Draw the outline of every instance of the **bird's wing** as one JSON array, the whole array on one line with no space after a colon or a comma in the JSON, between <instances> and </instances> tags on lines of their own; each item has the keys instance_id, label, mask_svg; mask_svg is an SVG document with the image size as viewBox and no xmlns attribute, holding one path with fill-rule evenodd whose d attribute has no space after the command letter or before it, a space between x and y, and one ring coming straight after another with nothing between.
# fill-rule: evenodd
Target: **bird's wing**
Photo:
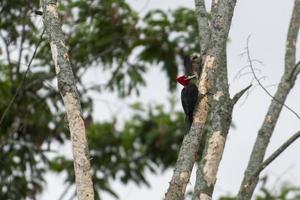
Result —
<instances>
[{"instance_id":1,"label":"bird's wing","mask_svg":"<svg viewBox=\"0 0 300 200\"><path fill-rule=\"evenodd\" d=\"M189 84L188 87L189 87L188 91L189 91L190 100L189 104L191 105L191 114L193 114L198 98L198 92L199 94L197 86L194 84Z\"/></svg>"},{"instance_id":2,"label":"bird's wing","mask_svg":"<svg viewBox=\"0 0 300 200\"><path fill-rule=\"evenodd\" d=\"M191 83L186 86L186 87L182 89L181 96L182 105L184 110L185 114L191 118L192 118L194 109L197 102L198 96L198 89L196 85L192 83Z\"/></svg>"},{"instance_id":3,"label":"bird's wing","mask_svg":"<svg viewBox=\"0 0 300 200\"><path fill-rule=\"evenodd\" d=\"M181 99L182 105L184 112L187 116L189 115L189 111L188 107L189 107L188 89L185 87L184 87L181 92Z\"/></svg>"}]
</instances>

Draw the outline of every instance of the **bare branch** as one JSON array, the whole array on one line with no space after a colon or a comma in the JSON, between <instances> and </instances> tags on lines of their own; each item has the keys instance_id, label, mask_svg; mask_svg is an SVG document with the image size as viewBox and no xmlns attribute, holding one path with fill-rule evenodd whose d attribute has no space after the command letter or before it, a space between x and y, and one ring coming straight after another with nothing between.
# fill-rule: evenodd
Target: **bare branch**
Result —
<instances>
[{"instance_id":1,"label":"bare branch","mask_svg":"<svg viewBox=\"0 0 300 200\"><path fill-rule=\"evenodd\" d=\"M233 105L236 104L236 103L242 96L247 90L248 92L248 89L253 85L251 84L236 94L232 99L232 103Z\"/></svg>"},{"instance_id":2,"label":"bare branch","mask_svg":"<svg viewBox=\"0 0 300 200\"><path fill-rule=\"evenodd\" d=\"M78 200L94 200L94 192L91 171L88 147L84 122L82 117L80 101L74 75L72 69L67 46L65 42L64 35L62 31L62 27L57 9L57 0L42 0L41 2L43 9L43 19L46 30L49 37L49 41L53 60L55 65L55 70L57 77L59 90L65 106L67 119L71 137L75 176L77 195Z\"/></svg>"},{"instance_id":3,"label":"bare branch","mask_svg":"<svg viewBox=\"0 0 300 200\"><path fill-rule=\"evenodd\" d=\"M209 87L199 87L201 94L209 94L209 116L206 123L207 128L207 132L204 151L201 159L199 160L198 165L196 181L193 196L193 200L211 199L216 181L216 177L218 169L223 153L229 128L231 123L232 112L233 106L229 97L228 84L226 56L226 47L229 31L231 26L232 18L236 2L236 0L225 0L221 1L214 1L215 8L212 9L211 34L211 38L208 50L205 57L205 62L203 71L204 75L201 76L200 84L202 79L208 79Z\"/></svg>"},{"instance_id":4,"label":"bare branch","mask_svg":"<svg viewBox=\"0 0 300 200\"><path fill-rule=\"evenodd\" d=\"M210 41L211 31L209 22L208 15L205 4L205 1L203 0L195 0L195 10L198 23L199 32L200 40L200 46L201 48L200 55L202 55L207 51Z\"/></svg>"},{"instance_id":5,"label":"bare branch","mask_svg":"<svg viewBox=\"0 0 300 200\"><path fill-rule=\"evenodd\" d=\"M245 66L238 71L234 77L233 80L236 80L242 77L243 76L248 75L249 72L247 71L246 70L250 68L250 65L247 65ZM261 73L261 70L258 68L254 68L255 71L258 71L258 73ZM253 73L251 72L250 72L251 74ZM245 71L247 72L244 72Z\"/></svg>"},{"instance_id":6,"label":"bare branch","mask_svg":"<svg viewBox=\"0 0 300 200\"><path fill-rule=\"evenodd\" d=\"M285 62L285 70L291 71L290 70L290 69L295 67L296 59L296 53L295 55L296 49L296 43L298 35L300 24L300 2L299 0L295 0L294 5L293 11L290 22L288 30L286 43Z\"/></svg>"},{"instance_id":7,"label":"bare branch","mask_svg":"<svg viewBox=\"0 0 300 200\"><path fill-rule=\"evenodd\" d=\"M300 131L299 131L293 135L285 142L275 151L256 169L252 176L255 177L259 175L262 170L263 170L273 161L284 151L295 141L300 137Z\"/></svg>"},{"instance_id":8,"label":"bare branch","mask_svg":"<svg viewBox=\"0 0 300 200\"><path fill-rule=\"evenodd\" d=\"M251 69L253 75L255 79L258 83L260 87L264 90L267 95L269 96L275 101L285 107L290 111L300 120L300 117L298 113L288 106L283 102L280 101L273 96L263 85L260 81L258 77L256 76L255 71L253 67L252 61L250 56L249 43L250 36L248 36L247 41L247 54L249 65ZM297 68L297 66L296 64L292 70Z\"/></svg>"},{"instance_id":9,"label":"bare branch","mask_svg":"<svg viewBox=\"0 0 300 200\"><path fill-rule=\"evenodd\" d=\"M256 171L258 166L262 163L276 124L285 101L289 93L293 87L296 80L297 73L293 75L294 67L299 68L295 63L296 43L297 38L300 24L300 0L295 0L294 6L289 28L287 39L287 45L285 57L285 70L280 82L275 93L266 115L263 123L259 131L253 148L251 154L247 167L245 171L243 180L240 186L240 189L237 196L237 200L250 200L252 196L258 182L259 178L259 173L254 177L251 175ZM270 96L272 96L268 91L264 88L265 92ZM292 112L299 118L298 114L289 109ZM250 62L251 61L250 56L248 56Z\"/></svg>"},{"instance_id":10,"label":"bare branch","mask_svg":"<svg viewBox=\"0 0 300 200\"><path fill-rule=\"evenodd\" d=\"M216 9L212 9L211 13L212 15L212 22L211 26L212 32L212 36L211 41L217 42L215 41L219 40L218 43L221 42L226 48L226 45L230 28L235 6L236 4L236 0L216 0L218 1L213 1L213 5L215 5Z\"/></svg>"}]
</instances>

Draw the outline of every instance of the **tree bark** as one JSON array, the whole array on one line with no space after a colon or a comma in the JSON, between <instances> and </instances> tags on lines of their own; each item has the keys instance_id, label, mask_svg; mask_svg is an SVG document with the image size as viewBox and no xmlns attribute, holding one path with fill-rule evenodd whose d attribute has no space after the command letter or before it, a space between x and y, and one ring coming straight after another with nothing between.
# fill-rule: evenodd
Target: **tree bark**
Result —
<instances>
[{"instance_id":1,"label":"tree bark","mask_svg":"<svg viewBox=\"0 0 300 200\"><path fill-rule=\"evenodd\" d=\"M199 29L200 45L200 55L202 55L208 50L210 42L211 32L209 21L209 19L204 0L195 0L195 12L198 24Z\"/></svg>"},{"instance_id":2,"label":"tree bark","mask_svg":"<svg viewBox=\"0 0 300 200\"><path fill-rule=\"evenodd\" d=\"M285 70L273 99L260 129L257 136L244 176L237 198L239 200L246 200L251 199L252 196L259 179L259 173L252 179L253 174L257 169L263 161L265 154L267 148L271 137L283 106L286 99L289 93L293 87L297 76L299 72L299 66L295 62L296 42L298 34L300 22L300 0L295 0L293 11L288 31L286 47L285 60Z\"/></svg>"},{"instance_id":3,"label":"tree bark","mask_svg":"<svg viewBox=\"0 0 300 200\"><path fill-rule=\"evenodd\" d=\"M79 200L94 200L94 193L92 180L90 166L90 160L88 154L88 148L84 123L81 113L81 109L80 100L76 86L75 80L68 54L68 50L65 42L64 35L61 28L61 24L57 9L57 0L42 0L43 11L44 15L44 23L49 39L53 60L55 65L55 69L58 81L58 87L64 103L66 111L71 137L74 162L74 166L76 182L77 195Z\"/></svg>"},{"instance_id":4,"label":"tree bark","mask_svg":"<svg viewBox=\"0 0 300 200\"><path fill-rule=\"evenodd\" d=\"M257 168L254 172L253 175L253 177L255 177L264 169L273 161L283 152L293 143L300 137L300 131L298 131L287 140L275 151L259 166Z\"/></svg>"},{"instance_id":5,"label":"tree bark","mask_svg":"<svg viewBox=\"0 0 300 200\"><path fill-rule=\"evenodd\" d=\"M213 1L212 10L212 22L210 27L211 31L211 41L209 45L210 47L206 55L206 63L211 63L211 67L207 67L207 72L205 72L210 83L209 98L209 106L210 108L207 123L207 133L205 147L201 160L200 160L196 174L196 181L194 189L193 198L195 200L202 200L211 199L215 185L217 172L223 153L227 136L231 122L232 109L235 103L238 99L249 87L242 91L231 100L229 96L227 76L226 47L229 32L236 1L234 0L224 0L222 1Z\"/></svg>"},{"instance_id":6,"label":"tree bark","mask_svg":"<svg viewBox=\"0 0 300 200\"><path fill-rule=\"evenodd\" d=\"M208 112L208 99L207 95L199 95L199 101L195 109L195 113L192 126L188 134L186 134L183 140L178 157L172 178L167 192L165 196L165 200L180 200L184 199L185 190L190 178L190 177L198 151L204 128L203 128L207 118ZM206 88L207 84L207 79L203 79L199 83L198 89L201 88ZM193 61L200 59L200 54L198 58L193 57Z\"/></svg>"},{"instance_id":7,"label":"tree bark","mask_svg":"<svg viewBox=\"0 0 300 200\"><path fill-rule=\"evenodd\" d=\"M187 183L189 182L190 176L199 148L199 146L204 129L208 129L207 143L207 147L204 152L204 158L202 164L199 168L198 172L197 181L201 187L195 191L197 199L210 199L212 195L218 168L224 148L226 137L230 126L231 120L232 109L238 98L231 100L229 96L227 76L226 49L227 40L236 0L226 0L214 1L214 11L211 26L208 20L204 0L195 0L196 11L199 29L201 52L205 54L205 60L198 87L201 99L195 111L192 127L190 131L185 137L182 144L172 179L165 198L167 200L180 200L184 198Z\"/></svg>"}]
</instances>

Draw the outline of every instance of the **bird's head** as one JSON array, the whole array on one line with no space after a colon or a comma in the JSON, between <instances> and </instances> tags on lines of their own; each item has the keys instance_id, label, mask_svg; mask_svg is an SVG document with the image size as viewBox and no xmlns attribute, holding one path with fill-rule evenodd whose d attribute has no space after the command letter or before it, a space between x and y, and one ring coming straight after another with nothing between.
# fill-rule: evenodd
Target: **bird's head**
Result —
<instances>
[{"instance_id":1,"label":"bird's head","mask_svg":"<svg viewBox=\"0 0 300 200\"><path fill-rule=\"evenodd\" d=\"M191 80L192 79L196 77L195 75L191 76L181 75L183 76L178 76L176 79L177 82L184 86L188 85Z\"/></svg>"}]
</instances>

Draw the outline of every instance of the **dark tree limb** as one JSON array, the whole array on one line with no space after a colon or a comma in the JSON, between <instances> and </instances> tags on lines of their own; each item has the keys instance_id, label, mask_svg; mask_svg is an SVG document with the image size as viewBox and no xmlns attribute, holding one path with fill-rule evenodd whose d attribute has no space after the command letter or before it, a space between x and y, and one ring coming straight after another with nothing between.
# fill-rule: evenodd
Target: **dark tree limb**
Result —
<instances>
[{"instance_id":1,"label":"dark tree limb","mask_svg":"<svg viewBox=\"0 0 300 200\"><path fill-rule=\"evenodd\" d=\"M237 198L239 200L250 200L257 185L259 178L259 173L256 177L252 178L253 174L257 168L263 161L265 154L266 150L282 109L285 101L289 93L293 87L296 80L297 74L295 74L296 70L299 73L299 69L298 71L293 68L298 67L295 63L296 41L297 40L300 23L300 0L295 0L294 6L290 23L288 31L287 40L286 52L285 57L285 70L273 99L260 129L257 136L244 176Z\"/></svg>"},{"instance_id":2,"label":"dark tree limb","mask_svg":"<svg viewBox=\"0 0 300 200\"><path fill-rule=\"evenodd\" d=\"M67 48L61 26L59 15L57 9L57 0L42 0L41 2L43 9L43 19L47 34L48 34L51 50L58 82L58 88L62 97L65 106L68 124L70 130L74 163L77 197L80 200L94 200L94 193L90 166L90 162L84 122L81 111L80 99L77 90L75 80L70 61Z\"/></svg>"}]
</instances>

